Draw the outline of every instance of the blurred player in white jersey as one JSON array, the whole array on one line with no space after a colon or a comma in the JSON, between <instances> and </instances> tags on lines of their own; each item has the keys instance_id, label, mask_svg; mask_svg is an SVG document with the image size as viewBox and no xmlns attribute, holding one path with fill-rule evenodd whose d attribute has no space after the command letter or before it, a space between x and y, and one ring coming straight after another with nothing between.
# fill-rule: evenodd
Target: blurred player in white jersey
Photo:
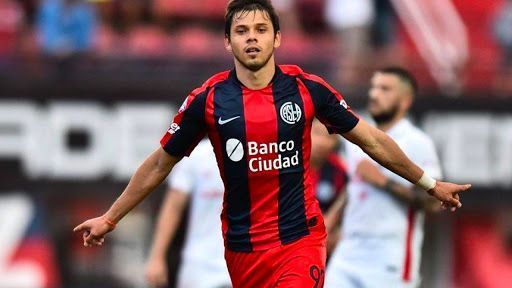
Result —
<instances>
[{"instance_id":1,"label":"blurred player in white jersey","mask_svg":"<svg viewBox=\"0 0 512 288\"><path fill-rule=\"evenodd\" d=\"M178 288L217 288L232 287L225 261L220 216L222 205L224 187L217 166L212 146L208 140L203 140L198 145L189 158L177 164L168 178L169 188L158 219L154 239L146 269L146 278L151 287L168 287L168 269L166 261L167 250L174 236L178 225L183 216L183 211L189 201L191 204L187 232L178 278Z\"/></svg>"},{"instance_id":2,"label":"blurred player in white jersey","mask_svg":"<svg viewBox=\"0 0 512 288\"><path fill-rule=\"evenodd\" d=\"M384 168L372 160L358 147L349 143L347 147L346 160L348 166L350 181L347 189L348 195L348 203L343 215L342 239L332 256L331 261L326 273L326 288L341 287L345 288L402 287L418 287L420 280L419 269L423 236L424 211L439 211L441 204L395 174ZM416 81L408 71L397 67L389 67L376 72L371 81L368 110L379 128L393 138L410 159L423 167L428 174L437 179L441 179L441 171L438 158L432 140L405 118L410 107L417 89Z\"/></svg>"}]
</instances>

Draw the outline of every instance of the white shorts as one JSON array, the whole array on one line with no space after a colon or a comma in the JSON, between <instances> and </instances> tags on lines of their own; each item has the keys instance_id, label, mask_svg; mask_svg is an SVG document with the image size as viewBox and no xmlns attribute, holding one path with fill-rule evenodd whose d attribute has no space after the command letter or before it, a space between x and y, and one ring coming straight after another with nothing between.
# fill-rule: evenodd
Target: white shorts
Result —
<instances>
[{"instance_id":1,"label":"white shorts","mask_svg":"<svg viewBox=\"0 0 512 288\"><path fill-rule=\"evenodd\" d=\"M325 288L380 288L384 287L403 288L414 288L419 286L419 281L404 281L401 274L396 271L389 271L389 267L366 260L356 261L347 260L340 257L339 249L336 249L327 266L325 280Z\"/></svg>"},{"instance_id":2,"label":"white shorts","mask_svg":"<svg viewBox=\"0 0 512 288\"><path fill-rule=\"evenodd\" d=\"M232 287L227 268L216 265L210 266L206 262L200 263L194 261L196 263L191 263L192 261L184 261L179 269L177 288L227 288Z\"/></svg>"}]
</instances>

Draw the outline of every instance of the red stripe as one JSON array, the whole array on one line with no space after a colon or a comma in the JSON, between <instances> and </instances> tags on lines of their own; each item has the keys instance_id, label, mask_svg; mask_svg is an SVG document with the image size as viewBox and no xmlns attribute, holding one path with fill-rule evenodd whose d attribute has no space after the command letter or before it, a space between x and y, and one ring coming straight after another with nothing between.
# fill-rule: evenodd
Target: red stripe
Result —
<instances>
[{"instance_id":1,"label":"red stripe","mask_svg":"<svg viewBox=\"0 0 512 288\"><path fill-rule=\"evenodd\" d=\"M297 83L300 95L302 99L305 112L305 123L302 140L302 149L304 173L304 191L306 215L308 220L312 217L321 213L313 186L313 182L311 178L310 167L310 163L309 163L311 151L311 128L313 119L315 114L314 107L309 91L301 80L297 78Z\"/></svg>"},{"instance_id":2,"label":"red stripe","mask_svg":"<svg viewBox=\"0 0 512 288\"><path fill-rule=\"evenodd\" d=\"M254 172L249 169L248 174L251 208L251 225L249 232L253 243L257 243L258 249L265 249L273 247L279 240L278 215L279 177L279 170L275 169L271 169L267 171L262 171ZM278 141L278 130L277 117L274 105L272 88L268 87L257 91L250 90L243 87L243 99L246 134L246 139L247 143L253 141L267 144ZM251 169L251 162L253 166L259 161L250 161L261 156L261 160L272 160L278 158L278 153L272 153L250 156L248 146L246 148L248 165Z\"/></svg>"},{"instance_id":3,"label":"red stripe","mask_svg":"<svg viewBox=\"0 0 512 288\"><path fill-rule=\"evenodd\" d=\"M296 76L301 74L304 73L302 69L299 67L295 65L279 65L280 70L281 68L282 73L293 76Z\"/></svg>"},{"instance_id":4,"label":"red stripe","mask_svg":"<svg viewBox=\"0 0 512 288\"><path fill-rule=\"evenodd\" d=\"M324 86L328 89L341 101L343 98L339 92L337 91L325 81L325 80L318 76L313 74L303 73L301 74L303 78L316 82Z\"/></svg>"},{"instance_id":5,"label":"red stripe","mask_svg":"<svg viewBox=\"0 0 512 288\"><path fill-rule=\"evenodd\" d=\"M402 279L407 282L411 280L412 260L413 255L412 254L413 251L412 246L412 242L414 230L415 220L415 210L409 207L408 212L408 222L406 236L406 247L404 263L404 268L403 272Z\"/></svg>"}]
</instances>

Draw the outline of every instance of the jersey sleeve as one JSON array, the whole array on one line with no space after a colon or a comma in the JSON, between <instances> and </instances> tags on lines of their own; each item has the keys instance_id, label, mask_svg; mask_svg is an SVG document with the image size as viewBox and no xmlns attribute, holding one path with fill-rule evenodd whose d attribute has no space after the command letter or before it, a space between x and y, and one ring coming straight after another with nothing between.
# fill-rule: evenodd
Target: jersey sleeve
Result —
<instances>
[{"instance_id":1,"label":"jersey sleeve","mask_svg":"<svg viewBox=\"0 0 512 288\"><path fill-rule=\"evenodd\" d=\"M350 108L347 103L343 98L341 94L334 89L320 77L310 74L303 73L302 79L311 96L311 98L315 108L315 115L326 127L330 134L336 133L341 134L348 132L356 126L359 120L359 118Z\"/></svg>"},{"instance_id":2,"label":"jersey sleeve","mask_svg":"<svg viewBox=\"0 0 512 288\"><path fill-rule=\"evenodd\" d=\"M206 98L208 92L208 88L198 88L191 93L186 99L175 116L171 125L160 141L161 146L168 154L180 158L184 156L189 156L192 151L199 142L206 134L205 112Z\"/></svg>"},{"instance_id":3,"label":"jersey sleeve","mask_svg":"<svg viewBox=\"0 0 512 288\"><path fill-rule=\"evenodd\" d=\"M168 188L178 190L186 194L190 194L192 192L194 183L195 182L194 175L194 171L192 157L184 159L177 164L173 169L167 178Z\"/></svg>"}]
</instances>

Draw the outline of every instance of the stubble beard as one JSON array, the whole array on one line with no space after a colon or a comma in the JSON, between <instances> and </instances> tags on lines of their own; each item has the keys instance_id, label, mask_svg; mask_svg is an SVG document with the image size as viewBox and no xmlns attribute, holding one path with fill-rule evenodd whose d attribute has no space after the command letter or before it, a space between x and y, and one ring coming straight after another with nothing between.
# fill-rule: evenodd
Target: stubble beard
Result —
<instances>
[{"instance_id":1,"label":"stubble beard","mask_svg":"<svg viewBox=\"0 0 512 288\"><path fill-rule=\"evenodd\" d=\"M391 122L395 118L399 111L399 105L397 104L393 106L389 109L390 110L384 111L378 114L370 113L372 118L376 123L378 125L383 125Z\"/></svg>"},{"instance_id":2,"label":"stubble beard","mask_svg":"<svg viewBox=\"0 0 512 288\"><path fill-rule=\"evenodd\" d=\"M258 71L262 68L266 66L272 57L273 55L273 50L272 53L269 54L264 61L260 62L248 63L244 62L236 53L233 53L234 56L239 63L245 68L253 72L257 72Z\"/></svg>"}]
</instances>

